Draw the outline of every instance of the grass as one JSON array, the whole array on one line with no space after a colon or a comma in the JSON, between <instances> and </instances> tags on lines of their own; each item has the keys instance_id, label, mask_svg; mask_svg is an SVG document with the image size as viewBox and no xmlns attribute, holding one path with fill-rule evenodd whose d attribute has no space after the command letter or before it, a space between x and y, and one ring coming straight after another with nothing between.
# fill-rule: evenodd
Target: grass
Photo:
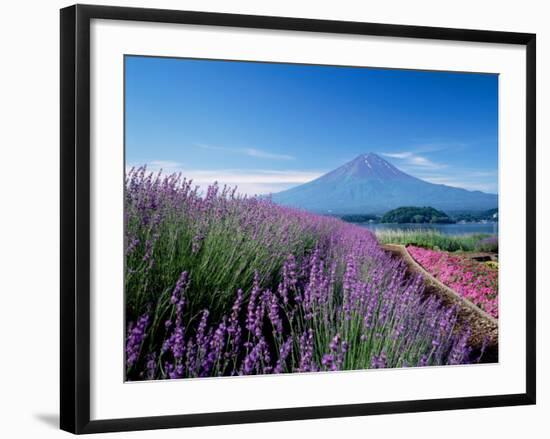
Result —
<instances>
[{"instance_id":1,"label":"grass","mask_svg":"<svg viewBox=\"0 0 550 439\"><path fill-rule=\"evenodd\" d=\"M474 361L468 344L469 328L458 327L455 309L447 309L434 296L426 299L421 278L408 275L405 264L382 249L371 231L342 221L276 205L269 200L238 196L233 190L212 185L202 193L188 181L176 175L166 176L147 174L144 167L127 174L125 209L126 266L125 287L127 328L126 351L127 379L132 380L323 371L332 370L458 364Z\"/></svg>"},{"instance_id":2,"label":"grass","mask_svg":"<svg viewBox=\"0 0 550 439\"><path fill-rule=\"evenodd\" d=\"M434 230L418 230L398 229L396 230L382 230L376 231L376 236L381 244L390 244L413 245L430 249L441 250L452 252L459 251L479 251L478 243L491 235L484 234L447 235Z\"/></svg>"}]
</instances>

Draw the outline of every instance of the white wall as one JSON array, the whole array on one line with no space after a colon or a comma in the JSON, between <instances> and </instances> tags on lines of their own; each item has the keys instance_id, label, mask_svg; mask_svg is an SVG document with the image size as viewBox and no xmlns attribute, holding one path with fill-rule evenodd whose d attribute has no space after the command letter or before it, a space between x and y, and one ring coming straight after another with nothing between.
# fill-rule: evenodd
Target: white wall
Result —
<instances>
[{"instance_id":1,"label":"white wall","mask_svg":"<svg viewBox=\"0 0 550 439\"><path fill-rule=\"evenodd\" d=\"M27 1L3 3L0 28L2 57L0 70L1 146L0 198L1 202L0 269L0 431L4 437L52 437L64 435L56 427L58 407L58 251L58 171L58 93L58 23L58 9L69 4L68 1ZM251 0L111 1L105 0L97 3L105 4L318 18L531 32L537 33L538 57L538 214L540 226L550 214L546 189L550 184L550 172L543 173L550 165L550 152L541 147L549 142L549 127L542 122L549 120L550 35L549 12L543 1L525 0L518 2L467 0L449 2L424 0L374 1L320 1L272 0L261 2ZM117 436L168 438L185 436L190 438L239 437L297 437L304 435L315 437L380 437L437 438L491 437L500 438L527 436L543 437L550 424L544 415L550 410L549 381L541 372L546 365L547 353L542 349L548 338L549 324L543 320L547 302L542 295L550 286L545 273L550 257L541 250L550 243L548 230L539 226L538 293L539 404L535 407L507 408L265 424L121 434Z\"/></svg>"}]
</instances>

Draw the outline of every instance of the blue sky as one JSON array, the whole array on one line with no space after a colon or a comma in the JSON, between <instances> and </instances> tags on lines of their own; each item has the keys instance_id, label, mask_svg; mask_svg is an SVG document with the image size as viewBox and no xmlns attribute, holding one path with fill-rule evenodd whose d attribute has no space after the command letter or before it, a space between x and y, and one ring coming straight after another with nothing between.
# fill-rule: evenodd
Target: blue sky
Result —
<instances>
[{"instance_id":1,"label":"blue sky","mask_svg":"<svg viewBox=\"0 0 550 439\"><path fill-rule=\"evenodd\" d=\"M407 173L431 182L494 193L498 192L498 79L496 75L280 64L158 58L126 56L126 162L128 166L147 164L150 169L181 172L202 186L215 180L239 187L240 191L248 194L276 192L312 180L363 153L374 151Z\"/></svg>"}]
</instances>

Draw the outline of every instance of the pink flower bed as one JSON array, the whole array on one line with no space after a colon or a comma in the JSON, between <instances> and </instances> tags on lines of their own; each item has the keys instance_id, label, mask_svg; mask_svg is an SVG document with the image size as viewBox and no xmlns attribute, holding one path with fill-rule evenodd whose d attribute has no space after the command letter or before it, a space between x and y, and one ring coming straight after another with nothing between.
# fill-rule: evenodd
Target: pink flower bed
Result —
<instances>
[{"instance_id":1,"label":"pink flower bed","mask_svg":"<svg viewBox=\"0 0 550 439\"><path fill-rule=\"evenodd\" d=\"M498 319L498 271L468 258L451 255L445 252L436 251L408 245L407 249L411 256L429 272L440 281L494 317Z\"/></svg>"}]
</instances>

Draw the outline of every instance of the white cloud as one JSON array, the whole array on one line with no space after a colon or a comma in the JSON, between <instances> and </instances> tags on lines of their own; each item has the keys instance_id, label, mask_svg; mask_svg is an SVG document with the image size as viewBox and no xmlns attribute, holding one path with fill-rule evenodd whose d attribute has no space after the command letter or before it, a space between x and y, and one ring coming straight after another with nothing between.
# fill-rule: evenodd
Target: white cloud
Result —
<instances>
[{"instance_id":1,"label":"white cloud","mask_svg":"<svg viewBox=\"0 0 550 439\"><path fill-rule=\"evenodd\" d=\"M181 166L181 163L173 161L169 161L157 160L159 161L155 161L149 162L148 167L150 169L161 170L161 169L165 171L172 169L177 168Z\"/></svg>"},{"instance_id":2,"label":"white cloud","mask_svg":"<svg viewBox=\"0 0 550 439\"><path fill-rule=\"evenodd\" d=\"M420 154L427 153L439 152L448 150L453 149L451 150L463 149L468 147L467 143L456 141L417 141L413 148L415 152Z\"/></svg>"},{"instance_id":3,"label":"white cloud","mask_svg":"<svg viewBox=\"0 0 550 439\"><path fill-rule=\"evenodd\" d=\"M230 169L217 170L203 169L188 169L183 164L176 162L158 160L146 163L148 171L156 173L162 170L163 174L181 173L182 177L193 180L194 184L199 185L202 189L211 184L217 181L219 185L237 186L239 193L250 195L260 195L278 192L310 181L315 179L322 175L325 171L302 171L298 170L288 171L264 170L260 169L256 170Z\"/></svg>"},{"instance_id":4,"label":"white cloud","mask_svg":"<svg viewBox=\"0 0 550 439\"><path fill-rule=\"evenodd\" d=\"M404 152L386 153L382 153L384 156L397 159L402 162L399 165L419 168L440 169L447 167L447 165L435 162L429 159L414 152L410 151L406 151Z\"/></svg>"},{"instance_id":5,"label":"white cloud","mask_svg":"<svg viewBox=\"0 0 550 439\"><path fill-rule=\"evenodd\" d=\"M409 152L398 152L396 153L382 153L382 155L392 158L400 159L404 159L409 157L413 154Z\"/></svg>"},{"instance_id":6,"label":"white cloud","mask_svg":"<svg viewBox=\"0 0 550 439\"><path fill-rule=\"evenodd\" d=\"M416 177L435 184L444 184L450 186L457 187L469 190L478 190L483 192L494 193L498 193L497 172L492 170L468 169L452 167L446 164L432 161L423 154L419 154L420 151L415 149L414 151L407 151L386 153L381 154L387 157L392 158L397 160L396 165L404 171Z\"/></svg>"},{"instance_id":7,"label":"white cloud","mask_svg":"<svg viewBox=\"0 0 550 439\"><path fill-rule=\"evenodd\" d=\"M498 193L498 184L492 180L494 180L494 173L489 171L487 172L480 172L476 171L472 172L463 171L461 172L455 172L455 175L420 174L415 176L421 179L435 184L443 184L449 186L456 187L473 191L475 190L490 193Z\"/></svg>"},{"instance_id":8,"label":"white cloud","mask_svg":"<svg viewBox=\"0 0 550 439\"><path fill-rule=\"evenodd\" d=\"M247 155L254 157L270 159L281 160L293 160L296 158L290 155L279 154L275 154L260 150L253 148L247 148L244 150Z\"/></svg>"},{"instance_id":9,"label":"white cloud","mask_svg":"<svg viewBox=\"0 0 550 439\"><path fill-rule=\"evenodd\" d=\"M296 158L290 155L284 154L279 154L273 153L255 148L235 148L215 146L209 145L199 144L198 147L205 149L217 151L221 151L258 158L276 160L293 160Z\"/></svg>"}]
</instances>

